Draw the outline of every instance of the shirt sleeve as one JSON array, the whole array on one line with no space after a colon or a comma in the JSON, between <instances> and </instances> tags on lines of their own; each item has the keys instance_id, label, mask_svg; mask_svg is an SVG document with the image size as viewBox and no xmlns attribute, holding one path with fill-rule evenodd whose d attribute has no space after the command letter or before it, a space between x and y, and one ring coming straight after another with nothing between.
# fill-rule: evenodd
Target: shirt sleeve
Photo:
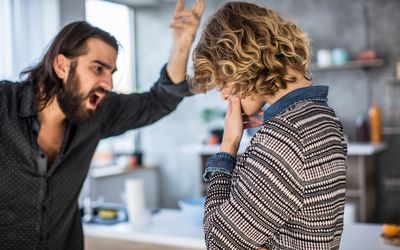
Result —
<instances>
[{"instance_id":1,"label":"shirt sleeve","mask_svg":"<svg viewBox=\"0 0 400 250\"><path fill-rule=\"evenodd\" d=\"M210 178L213 174L224 173L231 176L233 172L236 163L236 159L231 155L227 153L223 152L221 152L212 156L207 160L205 172L203 176L203 178L205 182L209 182Z\"/></svg>"},{"instance_id":2,"label":"shirt sleeve","mask_svg":"<svg viewBox=\"0 0 400 250\"><path fill-rule=\"evenodd\" d=\"M273 239L279 236L284 224L302 207L304 190L303 186L302 172L303 160L301 143L293 128L284 123L278 124L271 121L261 129L236 165L233 177L225 173L212 174L206 200L204 224L207 249L257 249L262 246L271 249L275 249Z\"/></svg>"},{"instance_id":3,"label":"shirt sleeve","mask_svg":"<svg viewBox=\"0 0 400 250\"><path fill-rule=\"evenodd\" d=\"M191 95L187 82L183 82L175 85L168 76L165 65L161 71L160 77L150 90L144 93L122 94L111 93L106 100L100 112L103 117L104 133L104 137L112 136L120 134L128 130L145 126L153 123L175 110L178 104L182 101L183 97Z\"/></svg>"}]
</instances>

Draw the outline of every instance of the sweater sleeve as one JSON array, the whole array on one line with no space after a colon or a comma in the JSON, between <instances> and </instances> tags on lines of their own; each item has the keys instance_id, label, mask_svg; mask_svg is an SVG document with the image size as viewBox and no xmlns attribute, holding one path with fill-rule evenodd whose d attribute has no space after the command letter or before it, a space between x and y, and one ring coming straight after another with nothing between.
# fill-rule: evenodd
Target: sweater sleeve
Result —
<instances>
[{"instance_id":1,"label":"sweater sleeve","mask_svg":"<svg viewBox=\"0 0 400 250\"><path fill-rule=\"evenodd\" d=\"M236 165L233 177L224 173L219 173L212 175L206 199L204 224L207 249L257 249L262 246L274 250L274 238L279 237L284 225L302 206L304 189L302 174L303 159L301 143L295 129L284 121L271 121L260 130L253 139L251 144Z\"/></svg>"}]
</instances>

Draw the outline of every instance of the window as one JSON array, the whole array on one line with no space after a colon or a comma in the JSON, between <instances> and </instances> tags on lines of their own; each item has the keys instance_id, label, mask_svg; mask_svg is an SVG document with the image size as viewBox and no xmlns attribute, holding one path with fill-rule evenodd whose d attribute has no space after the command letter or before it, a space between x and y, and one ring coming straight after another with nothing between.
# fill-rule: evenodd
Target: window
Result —
<instances>
[{"instance_id":1,"label":"window","mask_svg":"<svg viewBox=\"0 0 400 250\"><path fill-rule=\"evenodd\" d=\"M123 5L102 0L86 0L86 18L89 23L102 29L107 31L115 37L121 45L121 47L117 61L117 66L118 70L115 74L114 79L114 91L125 93L130 93L133 89L133 71L134 67L133 62L133 36L132 32L133 22L132 24L133 16L133 10L128 7Z\"/></svg>"},{"instance_id":2,"label":"window","mask_svg":"<svg viewBox=\"0 0 400 250\"><path fill-rule=\"evenodd\" d=\"M0 2L0 34L5 34L1 36L0 43L0 79L8 79L12 78L12 67L13 63L12 58L12 44L11 39L12 41L11 22L11 0L4 0Z\"/></svg>"},{"instance_id":3,"label":"window","mask_svg":"<svg viewBox=\"0 0 400 250\"><path fill-rule=\"evenodd\" d=\"M117 61L117 71L114 75L114 91L122 93L130 93L135 90L134 83L135 75L134 54L133 9L124 5L102 0L86 0L86 20L93 25L107 31L117 39L121 46ZM93 161L93 165L100 165L109 163L107 156L111 154L130 154L134 152L137 146L134 139L138 137L137 131L131 131L122 135L101 141L97 150Z\"/></svg>"},{"instance_id":4,"label":"window","mask_svg":"<svg viewBox=\"0 0 400 250\"><path fill-rule=\"evenodd\" d=\"M42 0L31 1L29 0L0 0L0 79L9 79L13 81L17 80L20 72L28 67L35 65L41 58L42 53L48 44L53 38L59 29L59 8L58 1Z\"/></svg>"}]
</instances>

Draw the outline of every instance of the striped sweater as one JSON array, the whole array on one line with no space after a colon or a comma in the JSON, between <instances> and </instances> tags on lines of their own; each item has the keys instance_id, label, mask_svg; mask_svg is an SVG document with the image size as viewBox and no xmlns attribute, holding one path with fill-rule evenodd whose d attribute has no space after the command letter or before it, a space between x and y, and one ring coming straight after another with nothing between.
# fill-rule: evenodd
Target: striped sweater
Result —
<instances>
[{"instance_id":1,"label":"striped sweater","mask_svg":"<svg viewBox=\"0 0 400 250\"><path fill-rule=\"evenodd\" d=\"M302 101L296 103L284 112L272 118L256 133L242 156L238 159L232 176L228 174L215 172L211 177L206 199L204 225L207 249L256 249L264 247L270 250L277 249L338 249L343 228L343 219L345 199L346 161L347 149L341 124L331 108L311 101Z\"/></svg>"}]
</instances>

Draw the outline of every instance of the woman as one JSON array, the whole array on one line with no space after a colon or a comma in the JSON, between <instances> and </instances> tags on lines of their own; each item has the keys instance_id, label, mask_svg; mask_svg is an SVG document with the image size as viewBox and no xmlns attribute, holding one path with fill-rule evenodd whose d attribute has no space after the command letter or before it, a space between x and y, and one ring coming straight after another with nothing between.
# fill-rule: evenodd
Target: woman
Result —
<instances>
[{"instance_id":1,"label":"woman","mask_svg":"<svg viewBox=\"0 0 400 250\"><path fill-rule=\"evenodd\" d=\"M343 226L343 218L345 198L346 146L341 123L327 103L328 86L313 86L307 70L310 60L308 38L294 23L283 18L275 11L249 3L233 2L224 5L211 17L206 25L201 38L194 52L194 77L195 87L207 90L217 88L221 93L222 98L229 102L226 117L223 140L219 152L208 160L204 176L209 185L205 207L204 225L207 249L338 249ZM236 155L244 128L253 125L252 114L259 112L267 102L270 106L264 113L264 121L241 157L236 162Z\"/></svg>"}]
</instances>

